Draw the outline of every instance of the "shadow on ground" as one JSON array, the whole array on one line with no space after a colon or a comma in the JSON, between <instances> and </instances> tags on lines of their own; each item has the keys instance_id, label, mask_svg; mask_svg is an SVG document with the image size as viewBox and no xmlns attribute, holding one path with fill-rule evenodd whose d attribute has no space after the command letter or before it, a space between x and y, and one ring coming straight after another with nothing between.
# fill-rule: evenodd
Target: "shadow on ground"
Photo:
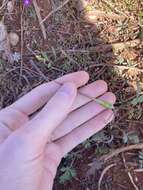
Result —
<instances>
[{"instance_id":1,"label":"shadow on ground","mask_svg":"<svg viewBox=\"0 0 143 190\"><path fill-rule=\"evenodd\" d=\"M120 13L114 12L103 2L83 4L75 1L71 1L64 7L44 23L46 28L47 40L44 42L33 7L31 6L25 10L22 17L23 21L22 28L19 19L21 15L22 9L20 4L16 4L17 10L15 14L11 15L5 15L5 21L10 31L16 31L20 36L23 29L23 38L20 39L24 46L13 48L13 52L22 52L22 61L14 62L12 65L5 61L1 60L0 65L0 107L2 108L10 104L36 86L42 83L56 78L70 72L82 70L88 71L91 77L90 81L101 79L105 80L109 85L109 90L113 91L117 96L117 100L115 112L116 118L114 122L105 130L106 137L109 137L106 143L103 135L99 138L94 138L94 140L88 141L78 147L64 159L60 167L67 166L71 166L76 169L77 175L75 179L60 185L59 183L60 169L55 181L54 190L60 190L64 189L71 190L93 190L97 189L97 183L102 170L107 165L113 163L117 163L117 167L112 168L107 174L103 182L101 190L106 189L118 190L123 189L134 189L126 172L122 156L126 157L128 167L132 172L138 165L138 151L130 155L124 154L97 169L96 161L101 155L106 154L112 150L131 143L128 139L124 139L129 132L134 132L141 143L143 138L143 132L141 128L143 124L141 121L143 117L141 103L134 106L130 103L136 96L138 91L143 89L143 82L142 71L143 67L142 60L143 56L142 47L142 43L140 37L141 30L137 20L126 17ZM38 1L43 19L51 9L55 9L61 3L58 1ZM143 185L141 180L136 183L140 186ZM91 164L94 169L89 171ZM140 178L138 174L134 174Z\"/></svg>"}]
</instances>

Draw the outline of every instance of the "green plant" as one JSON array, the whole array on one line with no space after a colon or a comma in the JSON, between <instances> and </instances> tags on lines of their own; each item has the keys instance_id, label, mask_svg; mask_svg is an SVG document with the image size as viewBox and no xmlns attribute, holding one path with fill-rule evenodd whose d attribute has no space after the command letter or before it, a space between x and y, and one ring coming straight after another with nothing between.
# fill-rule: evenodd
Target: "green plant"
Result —
<instances>
[{"instance_id":1,"label":"green plant","mask_svg":"<svg viewBox=\"0 0 143 190\"><path fill-rule=\"evenodd\" d=\"M47 54L43 52L42 51L40 55L36 55L36 58L38 61L45 62L49 60Z\"/></svg>"},{"instance_id":2,"label":"green plant","mask_svg":"<svg viewBox=\"0 0 143 190\"><path fill-rule=\"evenodd\" d=\"M140 11L138 15L140 20L141 24L143 23L143 11Z\"/></svg>"},{"instance_id":3,"label":"green plant","mask_svg":"<svg viewBox=\"0 0 143 190\"><path fill-rule=\"evenodd\" d=\"M129 0L125 0L125 4L127 9L130 11L132 11L134 7L133 2Z\"/></svg>"},{"instance_id":4,"label":"green plant","mask_svg":"<svg viewBox=\"0 0 143 190\"><path fill-rule=\"evenodd\" d=\"M140 103L143 103L143 95L140 95L138 96L131 101L131 104L135 106Z\"/></svg>"},{"instance_id":5,"label":"green plant","mask_svg":"<svg viewBox=\"0 0 143 190\"><path fill-rule=\"evenodd\" d=\"M139 141L139 137L137 133L133 131L132 131L128 133L125 133L124 131L123 136L123 143L125 143L125 144L129 142L133 144L135 144L139 143L140 139Z\"/></svg>"},{"instance_id":6,"label":"green plant","mask_svg":"<svg viewBox=\"0 0 143 190\"><path fill-rule=\"evenodd\" d=\"M6 61L1 58L0 59L0 65L2 65L6 63Z\"/></svg>"},{"instance_id":7,"label":"green plant","mask_svg":"<svg viewBox=\"0 0 143 190\"><path fill-rule=\"evenodd\" d=\"M102 143L103 143L108 140L108 138L106 134L105 135L105 130L104 132L103 130L99 132L94 135L89 139L88 139L81 144L85 147L83 148L87 148L86 149L91 147L92 143L99 143L97 144Z\"/></svg>"},{"instance_id":8,"label":"green plant","mask_svg":"<svg viewBox=\"0 0 143 190\"><path fill-rule=\"evenodd\" d=\"M142 90L140 84L141 83L137 83L137 89L136 96L131 102L132 105L135 106L138 104L143 103L143 97Z\"/></svg>"},{"instance_id":9,"label":"green plant","mask_svg":"<svg viewBox=\"0 0 143 190\"><path fill-rule=\"evenodd\" d=\"M42 52L40 53L42 54L36 55L35 54L36 59L40 62L46 63L47 62L49 63L47 64L46 64L48 69L49 68L52 66L51 61L48 57L46 53Z\"/></svg>"},{"instance_id":10,"label":"green plant","mask_svg":"<svg viewBox=\"0 0 143 190\"><path fill-rule=\"evenodd\" d=\"M138 156L139 160L140 168L143 168L143 150L142 150L138 152Z\"/></svg>"},{"instance_id":11,"label":"green plant","mask_svg":"<svg viewBox=\"0 0 143 190\"><path fill-rule=\"evenodd\" d=\"M27 13L29 18L32 18L35 22L37 20L37 16L34 8L32 7L34 6L29 6L27 9Z\"/></svg>"},{"instance_id":12,"label":"green plant","mask_svg":"<svg viewBox=\"0 0 143 190\"><path fill-rule=\"evenodd\" d=\"M70 181L74 178L76 177L76 170L74 168L70 167L66 166L68 167L63 167L59 170L63 173L62 174L59 179L59 181L62 185L63 184L68 181Z\"/></svg>"},{"instance_id":13,"label":"green plant","mask_svg":"<svg viewBox=\"0 0 143 190\"><path fill-rule=\"evenodd\" d=\"M108 140L108 138L106 134L105 135L105 131L101 130L103 131L101 131L97 133L91 137L91 141L93 141L99 143L103 142Z\"/></svg>"},{"instance_id":14,"label":"green plant","mask_svg":"<svg viewBox=\"0 0 143 190\"><path fill-rule=\"evenodd\" d=\"M91 141L92 140L88 139L86 140L81 144L83 145L85 149L87 149L91 147Z\"/></svg>"}]
</instances>

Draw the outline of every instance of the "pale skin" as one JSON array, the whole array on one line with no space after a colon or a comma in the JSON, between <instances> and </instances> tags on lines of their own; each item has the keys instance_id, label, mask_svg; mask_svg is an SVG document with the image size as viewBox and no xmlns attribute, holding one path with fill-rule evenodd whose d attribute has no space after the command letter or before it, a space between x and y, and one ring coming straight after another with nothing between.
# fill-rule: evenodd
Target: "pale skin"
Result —
<instances>
[{"instance_id":1,"label":"pale skin","mask_svg":"<svg viewBox=\"0 0 143 190\"><path fill-rule=\"evenodd\" d=\"M113 104L115 103L115 95L107 90L107 84L103 81L96 81L90 84L84 85L89 81L89 76L86 72L82 71L80 72L70 74L57 79L57 82L53 81L49 83L46 83L34 89L29 93L15 102L10 106L0 111L0 188L4 190L52 190L53 186L53 182L61 159L70 151L79 144L91 136L105 127L114 117L113 111L105 108L81 94L86 94L94 98L99 98ZM39 108L41 108L41 111L36 112ZM32 116L30 115L37 112Z\"/></svg>"}]
</instances>

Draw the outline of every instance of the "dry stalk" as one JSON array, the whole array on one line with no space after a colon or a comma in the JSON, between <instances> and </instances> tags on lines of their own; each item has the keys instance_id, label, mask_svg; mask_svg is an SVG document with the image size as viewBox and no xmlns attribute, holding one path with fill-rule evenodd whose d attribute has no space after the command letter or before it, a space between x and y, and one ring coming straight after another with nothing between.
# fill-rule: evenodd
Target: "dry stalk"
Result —
<instances>
[{"instance_id":1,"label":"dry stalk","mask_svg":"<svg viewBox=\"0 0 143 190\"><path fill-rule=\"evenodd\" d=\"M42 24L42 18L40 13L40 9L38 5L36 0L33 0L33 5L35 9L36 15L37 13L37 16L40 26L43 36L44 40L48 39L47 38L46 31L44 24L43 22Z\"/></svg>"},{"instance_id":2,"label":"dry stalk","mask_svg":"<svg viewBox=\"0 0 143 190\"><path fill-rule=\"evenodd\" d=\"M115 166L116 166L116 164L112 164L108 166L102 171L102 172L98 182L98 190L101 190L101 185L103 178L109 169Z\"/></svg>"}]
</instances>

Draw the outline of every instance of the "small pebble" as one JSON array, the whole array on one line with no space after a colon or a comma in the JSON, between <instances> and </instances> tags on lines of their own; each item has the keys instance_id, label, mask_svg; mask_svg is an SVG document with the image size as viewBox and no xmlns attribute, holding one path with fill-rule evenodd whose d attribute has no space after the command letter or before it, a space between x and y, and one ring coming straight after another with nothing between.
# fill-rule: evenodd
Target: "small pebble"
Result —
<instances>
[{"instance_id":1,"label":"small pebble","mask_svg":"<svg viewBox=\"0 0 143 190\"><path fill-rule=\"evenodd\" d=\"M18 44L19 40L19 36L15 33L12 32L8 34L9 38L9 41L12 46L16 46Z\"/></svg>"}]
</instances>

